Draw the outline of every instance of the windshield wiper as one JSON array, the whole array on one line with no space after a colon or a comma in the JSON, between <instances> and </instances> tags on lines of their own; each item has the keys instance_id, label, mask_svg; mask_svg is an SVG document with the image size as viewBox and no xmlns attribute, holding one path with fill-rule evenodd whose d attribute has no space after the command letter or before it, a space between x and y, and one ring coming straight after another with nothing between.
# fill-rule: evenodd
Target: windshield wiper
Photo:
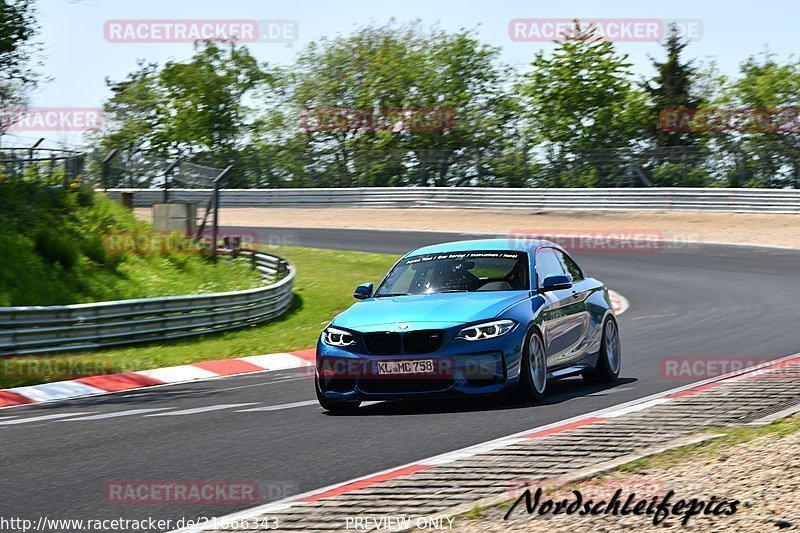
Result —
<instances>
[{"instance_id":1,"label":"windshield wiper","mask_svg":"<svg viewBox=\"0 0 800 533\"><path fill-rule=\"evenodd\" d=\"M375 297L378 298L382 297L386 297L403 296L411 294L409 293L400 292L396 293L388 293L376 294Z\"/></svg>"}]
</instances>

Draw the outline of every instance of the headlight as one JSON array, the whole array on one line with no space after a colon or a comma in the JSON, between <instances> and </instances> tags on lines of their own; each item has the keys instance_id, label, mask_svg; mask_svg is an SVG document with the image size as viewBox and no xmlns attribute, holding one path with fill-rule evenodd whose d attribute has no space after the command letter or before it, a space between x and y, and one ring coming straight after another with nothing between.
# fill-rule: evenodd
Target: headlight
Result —
<instances>
[{"instance_id":1,"label":"headlight","mask_svg":"<svg viewBox=\"0 0 800 533\"><path fill-rule=\"evenodd\" d=\"M350 346L356 343L353 335L346 331L331 327L329 327L324 330L324 343L332 346L343 347Z\"/></svg>"},{"instance_id":2,"label":"headlight","mask_svg":"<svg viewBox=\"0 0 800 533\"><path fill-rule=\"evenodd\" d=\"M512 320L499 320L476 325L463 329L456 335L455 339L463 339L469 341L473 341L496 338L505 334L513 330L517 323Z\"/></svg>"}]
</instances>

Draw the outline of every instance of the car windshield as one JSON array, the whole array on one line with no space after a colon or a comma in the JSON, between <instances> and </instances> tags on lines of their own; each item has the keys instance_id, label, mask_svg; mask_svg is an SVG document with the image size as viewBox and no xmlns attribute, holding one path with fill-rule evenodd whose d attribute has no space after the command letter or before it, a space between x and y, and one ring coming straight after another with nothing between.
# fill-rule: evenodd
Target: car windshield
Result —
<instances>
[{"instance_id":1,"label":"car windshield","mask_svg":"<svg viewBox=\"0 0 800 533\"><path fill-rule=\"evenodd\" d=\"M408 257L402 260L394 267L376 292L375 297L456 292L529 290L528 262L526 253L517 251L470 251L427 254Z\"/></svg>"}]
</instances>

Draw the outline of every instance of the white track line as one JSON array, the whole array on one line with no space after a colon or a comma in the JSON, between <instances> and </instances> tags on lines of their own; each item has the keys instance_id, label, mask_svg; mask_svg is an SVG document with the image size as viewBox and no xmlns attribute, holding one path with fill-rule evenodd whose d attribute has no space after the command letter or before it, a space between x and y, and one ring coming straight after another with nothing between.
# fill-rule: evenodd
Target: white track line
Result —
<instances>
[{"instance_id":1,"label":"white track line","mask_svg":"<svg viewBox=\"0 0 800 533\"><path fill-rule=\"evenodd\" d=\"M35 422L51 420L55 420L57 419L94 413L94 411L90 412L80 412L56 414L33 417L13 420L5 421L0 422L0 425L15 425Z\"/></svg>"},{"instance_id":2,"label":"white track line","mask_svg":"<svg viewBox=\"0 0 800 533\"><path fill-rule=\"evenodd\" d=\"M198 413L222 410L253 405L255 405L259 402L252 402L248 403L222 404L188 409L163 413L159 413L147 415L143 417L153 417L176 416L189 415Z\"/></svg>"},{"instance_id":3,"label":"white track line","mask_svg":"<svg viewBox=\"0 0 800 533\"><path fill-rule=\"evenodd\" d=\"M128 416L165 410L170 408L163 407L165 408L147 408L116 412L93 415L67 419L63 420L59 420L59 422L66 422L85 421L98 420Z\"/></svg>"},{"instance_id":4,"label":"white track line","mask_svg":"<svg viewBox=\"0 0 800 533\"><path fill-rule=\"evenodd\" d=\"M276 411L293 408L309 406L315 405L318 406L319 404L317 400L308 400L306 401L302 401L294 402L283 404L260 407L238 410L235 412L261 412Z\"/></svg>"}]
</instances>

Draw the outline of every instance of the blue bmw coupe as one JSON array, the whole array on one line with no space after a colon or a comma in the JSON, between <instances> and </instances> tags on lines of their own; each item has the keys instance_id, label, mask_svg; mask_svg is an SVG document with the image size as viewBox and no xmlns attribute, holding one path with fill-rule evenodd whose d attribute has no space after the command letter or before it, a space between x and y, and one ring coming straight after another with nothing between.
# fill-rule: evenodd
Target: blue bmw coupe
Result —
<instances>
[{"instance_id":1,"label":"blue bmw coupe","mask_svg":"<svg viewBox=\"0 0 800 533\"><path fill-rule=\"evenodd\" d=\"M511 394L524 401L541 401L551 380L579 374L588 381L615 381L621 365L620 335L609 296L603 283L587 275L562 247L545 240L485 239L440 244L415 250L401 258L374 291L372 282L358 286L353 296L360 301L337 316L323 332L317 344L315 383L317 398L324 409L335 412L355 411L362 401L496 394Z\"/></svg>"}]
</instances>

